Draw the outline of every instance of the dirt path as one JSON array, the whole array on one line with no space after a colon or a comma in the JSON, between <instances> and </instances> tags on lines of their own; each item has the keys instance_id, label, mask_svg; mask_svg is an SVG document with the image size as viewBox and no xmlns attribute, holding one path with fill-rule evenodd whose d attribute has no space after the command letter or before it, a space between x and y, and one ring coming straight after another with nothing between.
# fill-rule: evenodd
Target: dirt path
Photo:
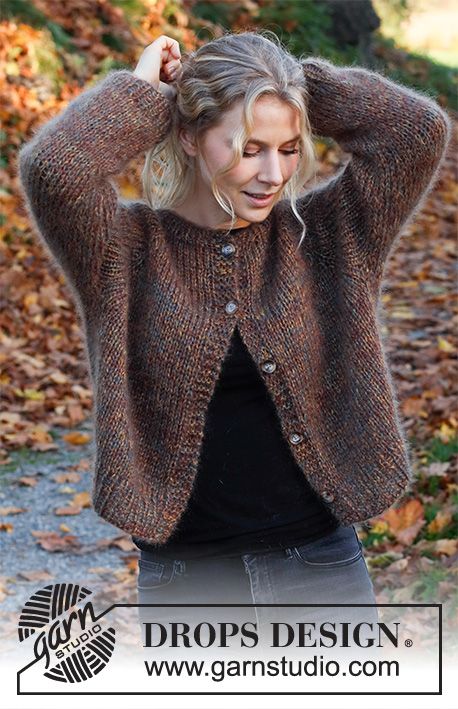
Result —
<instances>
[{"instance_id":1,"label":"dirt path","mask_svg":"<svg viewBox=\"0 0 458 709\"><path fill-rule=\"evenodd\" d=\"M59 451L11 454L14 463L0 467L0 559L0 617L3 638L17 638L17 626L18 614L32 593L49 584L69 582L82 584L91 589L98 604L107 605L118 602L136 603L136 580L138 551L129 536L97 515L90 504L90 494L92 483L91 444L70 448L60 437L67 432L59 428L57 441ZM77 430L86 433L92 433L90 424L86 423ZM55 514L63 508L66 514Z\"/></svg>"}]
</instances>

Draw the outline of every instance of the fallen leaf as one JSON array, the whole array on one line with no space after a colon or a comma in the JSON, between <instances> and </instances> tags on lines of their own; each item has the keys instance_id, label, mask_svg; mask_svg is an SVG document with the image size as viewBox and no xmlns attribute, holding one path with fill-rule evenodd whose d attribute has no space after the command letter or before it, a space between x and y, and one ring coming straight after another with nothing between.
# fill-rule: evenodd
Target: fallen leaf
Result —
<instances>
[{"instance_id":1,"label":"fallen leaf","mask_svg":"<svg viewBox=\"0 0 458 709\"><path fill-rule=\"evenodd\" d=\"M0 422L4 423L15 424L19 422L21 417L18 413L14 412L11 412L4 411L0 412Z\"/></svg>"},{"instance_id":2,"label":"fallen leaf","mask_svg":"<svg viewBox=\"0 0 458 709\"><path fill-rule=\"evenodd\" d=\"M74 482L80 482L81 476L77 472L67 471L68 472L59 473L52 476L53 480L59 483Z\"/></svg>"},{"instance_id":3,"label":"fallen leaf","mask_svg":"<svg viewBox=\"0 0 458 709\"><path fill-rule=\"evenodd\" d=\"M124 537L119 539L114 540L111 546L115 546L119 548L124 551L131 551L137 548L136 545L128 538Z\"/></svg>"},{"instance_id":4,"label":"fallen leaf","mask_svg":"<svg viewBox=\"0 0 458 709\"><path fill-rule=\"evenodd\" d=\"M11 583L11 578L6 576L0 576L0 602L3 602L8 595L14 595L16 592L16 590L7 584ZM4 631L3 622L2 624L2 631Z\"/></svg>"},{"instance_id":5,"label":"fallen leaf","mask_svg":"<svg viewBox=\"0 0 458 709\"><path fill-rule=\"evenodd\" d=\"M434 534L439 532L447 526L451 522L453 518L451 513L442 511L438 511L434 519L428 524L427 528L428 532L430 532Z\"/></svg>"},{"instance_id":6,"label":"fallen leaf","mask_svg":"<svg viewBox=\"0 0 458 709\"><path fill-rule=\"evenodd\" d=\"M68 377L63 372L59 371L54 371L49 375L49 379L55 383L60 384L64 384L68 382Z\"/></svg>"},{"instance_id":7,"label":"fallen leaf","mask_svg":"<svg viewBox=\"0 0 458 709\"><path fill-rule=\"evenodd\" d=\"M41 401L44 400L45 396L43 392L31 388L27 388L22 390L18 388L13 389L16 396L25 398L25 399Z\"/></svg>"},{"instance_id":8,"label":"fallen leaf","mask_svg":"<svg viewBox=\"0 0 458 709\"><path fill-rule=\"evenodd\" d=\"M435 551L440 554L444 554L448 556L451 556L457 552L458 544L458 539L440 539L435 542L434 547Z\"/></svg>"},{"instance_id":9,"label":"fallen leaf","mask_svg":"<svg viewBox=\"0 0 458 709\"><path fill-rule=\"evenodd\" d=\"M76 488L73 487L68 485L63 485L59 487L58 492L64 494L73 494L76 492Z\"/></svg>"},{"instance_id":10,"label":"fallen leaf","mask_svg":"<svg viewBox=\"0 0 458 709\"><path fill-rule=\"evenodd\" d=\"M81 542L73 535L60 535L56 532L37 531L33 530L31 534L37 538L37 543L44 549L52 552L63 551L69 549L79 549L81 546Z\"/></svg>"},{"instance_id":11,"label":"fallen leaf","mask_svg":"<svg viewBox=\"0 0 458 709\"><path fill-rule=\"evenodd\" d=\"M17 576L25 579L28 581L34 581L49 580L54 578L54 575L50 574L47 570L37 570L25 571L21 570L23 571L18 572Z\"/></svg>"},{"instance_id":12,"label":"fallen leaf","mask_svg":"<svg viewBox=\"0 0 458 709\"><path fill-rule=\"evenodd\" d=\"M99 539L95 544L96 548L103 548L108 547L115 546L125 551L139 550L129 537L129 535L123 534L115 537Z\"/></svg>"},{"instance_id":13,"label":"fallen leaf","mask_svg":"<svg viewBox=\"0 0 458 709\"><path fill-rule=\"evenodd\" d=\"M401 507L388 509L381 517L389 524L389 530L399 542L405 545L410 545L426 522L424 518L424 508L421 502L417 499L411 499Z\"/></svg>"},{"instance_id":14,"label":"fallen leaf","mask_svg":"<svg viewBox=\"0 0 458 709\"><path fill-rule=\"evenodd\" d=\"M455 348L453 344L449 342L444 338L443 337L439 337L437 338L438 342L438 346L439 350L446 352L455 352Z\"/></svg>"},{"instance_id":15,"label":"fallen leaf","mask_svg":"<svg viewBox=\"0 0 458 709\"><path fill-rule=\"evenodd\" d=\"M90 460L86 458L82 458L75 466L72 466L77 470L81 470L86 471L91 469L92 468L92 464Z\"/></svg>"},{"instance_id":16,"label":"fallen leaf","mask_svg":"<svg viewBox=\"0 0 458 709\"><path fill-rule=\"evenodd\" d=\"M84 421L85 415L83 408L80 404L76 404L72 405L71 404L67 406L67 411L70 421L72 425L76 425Z\"/></svg>"},{"instance_id":17,"label":"fallen leaf","mask_svg":"<svg viewBox=\"0 0 458 709\"><path fill-rule=\"evenodd\" d=\"M450 462L434 462L429 465L425 470L426 475L429 477L435 476L440 477L445 476L450 468Z\"/></svg>"},{"instance_id":18,"label":"fallen leaf","mask_svg":"<svg viewBox=\"0 0 458 709\"><path fill-rule=\"evenodd\" d=\"M123 560L129 571L134 572L132 573L137 573L138 569L138 559L139 559L138 555L136 555L132 556L124 557Z\"/></svg>"},{"instance_id":19,"label":"fallen leaf","mask_svg":"<svg viewBox=\"0 0 458 709\"><path fill-rule=\"evenodd\" d=\"M386 567L386 571L388 572L397 571L395 572L403 571L407 568L408 564L408 559L406 558L402 558L395 561L388 566Z\"/></svg>"},{"instance_id":20,"label":"fallen leaf","mask_svg":"<svg viewBox=\"0 0 458 709\"><path fill-rule=\"evenodd\" d=\"M83 445L87 443L91 440L91 436L89 434L77 432L72 432L61 437L68 443L75 445Z\"/></svg>"},{"instance_id":21,"label":"fallen leaf","mask_svg":"<svg viewBox=\"0 0 458 709\"><path fill-rule=\"evenodd\" d=\"M88 508L92 507L92 502L91 495L87 490L82 492L78 493L73 497L72 501L72 505L79 506L84 508Z\"/></svg>"},{"instance_id":22,"label":"fallen leaf","mask_svg":"<svg viewBox=\"0 0 458 709\"><path fill-rule=\"evenodd\" d=\"M430 572L432 567L434 567L436 562L429 558L425 556L422 556L418 561L418 565L419 569L428 573Z\"/></svg>"},{"instance_id":23,"label":"fallen leaf","mask_svg":"<svg viewBox=\"0 0 458 709\"><path fill-rule=\"evenodd\" d=\"M406 546L411 545L417 536L421 528L425 525L426 521L420 519L409 527L395 531L394 535L398 541Z\"/></svg>"},{"instance_id":24,"label":"fallen leaf","mask_svg":"<svg viewBox=\"0 0 458 709\"><path fill-rule=\"evenodd\" d=\"M438 590L442 597L447 598L451 596L451 595L455 590L455 585L454 583L450 581L444 580L445 581L440 581L438 584Z\"/></svg>"},{"instance_id":25,"label":"fallen leaf","mask_svg":"<svg viewBox=\"0 0 458 709\"><path fill-rule=\"evenodd\" d=\"M387 522L384 520L376 520L371 526L371 532L375 534L383 534L389 530L389 526Z\"/></svg>"},{"instance_id":26,"label":"fallen leaf","mask_svg":"<svg viewBox=\"0 0 458 709\"><path fill-rule=\"evenodd\" d=\"M11 507L2 507L4 508L0 508L0 516L5 516L14 514L18 514L27 511L27 509L25 508Z\"/></svg>"},{"instance_id":27,"label":"fallen leaf","mask_svg":"<svg viewBox=\"0 0 458 709\"><path fill-rule=\"evenodd\" d=\"M37 484L38 480L36 477L28 476L24 476L19 478L19 482L21 485L34 487Z\"/></svg>"},{"instance_id":28,"label":"fallen leaf","mask_svg":"<svg viewBox=\"0 0 458 709\"><path fill-rule=\"evenodd\" d=\"M53 512L57 515L76 515L81 513L83 507L70 505L65 507L56 508Z\"/></svg>"}]
</instances>

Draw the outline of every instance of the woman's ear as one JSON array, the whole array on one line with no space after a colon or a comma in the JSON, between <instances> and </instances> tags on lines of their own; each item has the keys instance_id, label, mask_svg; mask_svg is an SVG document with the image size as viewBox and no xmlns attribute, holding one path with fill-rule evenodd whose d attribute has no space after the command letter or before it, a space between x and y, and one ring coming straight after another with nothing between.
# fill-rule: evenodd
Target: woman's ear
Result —
<instances>
[{"instance_id":1,"label":"woman's ear","mask_svg":"<svg viewBox=\"0 0 458 709\"><path fill-rule=\"evenodd\" d=\"M185 152L190 156L197 156L197 147L194 135L190 131L185 128L181 128L179 131L179 138Z\"/></svg>"}]
</instances>

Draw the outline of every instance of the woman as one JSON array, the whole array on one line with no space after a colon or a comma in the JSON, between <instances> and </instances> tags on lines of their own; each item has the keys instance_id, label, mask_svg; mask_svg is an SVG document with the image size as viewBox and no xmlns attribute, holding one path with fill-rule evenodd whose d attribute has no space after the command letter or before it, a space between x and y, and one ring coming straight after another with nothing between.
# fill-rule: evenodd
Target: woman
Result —
<instances>
[{"instance_id":1,"label":"woman","mask_svg":"<svg viewBox=\"0 0 458 709\"><path fill-rule=\"evenodd\" d=\"M96 458L93 498L96 513L129 533L140 549L138 585L139 604L200 603L278 604L243 608L192 609L196 619L252 619L265 628L273 620L377 620L374 593L355 525L384 511L404 493L412 477L407 444L399 422L396 398L381 344L377 310L384 267L397 235L432 186L450 138L450 120L433 100L360 67L336 67L321 58L296 59L265 31L223 35L182 58L177 41L162 35L145 49L134 72L116 70L71 103L21 150L19 166L27 207L39 234L67 276L83 323L95 401ZM351 157L339 174L305 192L302 186L314 173L313 133L333 137ZM144 176L146 202L121 200L108 179L148 147ZM190 609L140 608L140 620L190 619ZM307 604L333 604L337 607L307 608ZM369 604L352 610L339 604ZM279 604L303 604L298 608L281 608Z\"/></svg>"}]
</instances>

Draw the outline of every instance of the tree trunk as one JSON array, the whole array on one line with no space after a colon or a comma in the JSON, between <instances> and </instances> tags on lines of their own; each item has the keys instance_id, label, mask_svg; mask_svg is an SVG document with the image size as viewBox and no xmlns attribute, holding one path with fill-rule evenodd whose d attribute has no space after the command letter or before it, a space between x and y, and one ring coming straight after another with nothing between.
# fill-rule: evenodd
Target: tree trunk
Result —
<instances>
[{"instance_id":1,"label":"tree trunk","mask_svg":"<svg viewBox=\"0 0 458 709\"><path fill-rule=\"evenodd\" d=\"M368 67L375 66L375 60L372 50L371 36L372 32L380 27L381 22L373 7L371 0L323 0L332 20L331 34L335 39L339 47L343 48L347 45L355 45L359 47L362 60Z\"/></svg>"}]
</instances>

